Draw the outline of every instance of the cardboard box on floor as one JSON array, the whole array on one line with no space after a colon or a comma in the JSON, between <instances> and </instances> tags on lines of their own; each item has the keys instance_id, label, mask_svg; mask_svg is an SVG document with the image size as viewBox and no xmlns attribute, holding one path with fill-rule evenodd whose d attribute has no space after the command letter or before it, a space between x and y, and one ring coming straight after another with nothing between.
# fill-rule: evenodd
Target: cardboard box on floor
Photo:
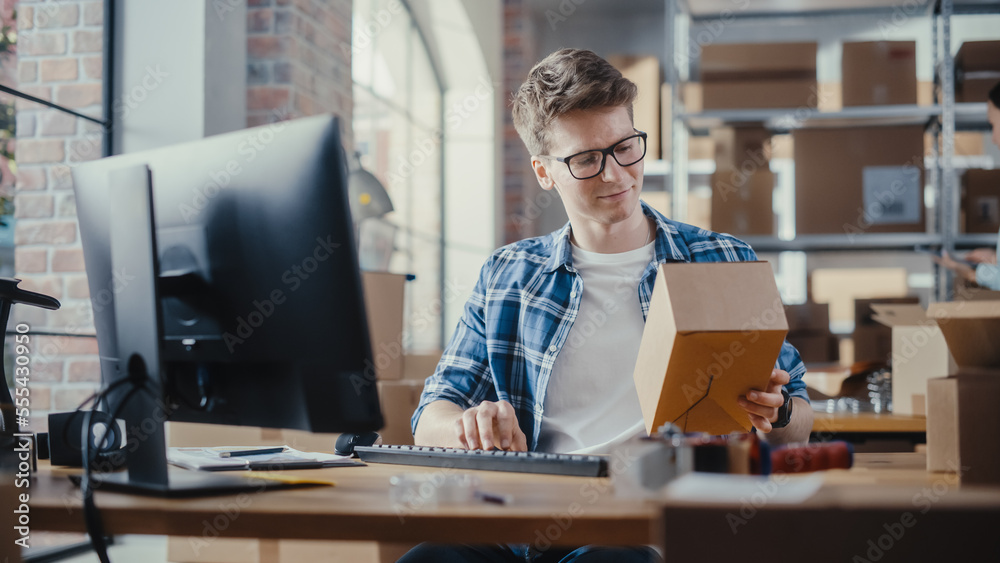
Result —
<instances>
[{"instance_id":1,"label":"cardboard box on floor","mask_svg":"<svg viewBox=\"0 0 1000 563\"><path fill-rule=\"evenodd\" d=\"M870 42L847 42L843 43L842 62L842 103L844 107L853 106L910 104L917 104L916 47L916 41L872 41Z\"/></svg>"},{"instance_id":2,"label":"cardboard box on floor","mask_svg":"<svg viewBox=\"0 0 1000 563\"><path fill-rule=\"evenodd\" d=\"M362 271L362 278L373 358L377 379L396 380L402 378L403 350L402 337L403 327L405 282L409 279L407 275L384 272Z\"/></svg>"},{"instance_id":3,"label":"cardboard box on floor","mask_svg":"<svg viewBox=\"0 0 1000 563\"><path fill-rule=\"evenodd\" d=\"M635 370L633 374L647 431L653 432L666 422L674 422L686 431L700 431L718 435L736 431L749 431L752 425L737 399L751 389L765 389L787 331L787 325L771 266L766 262L740 262L736 263L680 263L660 265L654 287Z\"/></svg>"},{"instance_id":4,"label":"cardboard box on floor","mask_svg":"<svg viewBox=\"0 0 1000 563\"><path fill-rule=\"evenodd\" d=\"M1000 228L1000 170L970 169L963 174L962 179L964 222L964 233L985 233L996 234Z\"/></svg>"},{"instance_id":5,"label":"cardboard box on floor","mask_svg":"<svg viewBox=\"0 0 1000 563\"><path fill-rule=\"evenodd\" d=\"M647 133L647 156L656 159L661 159L660 112L660 90L662 82L660 62L658 57L650 55L609 55L606 60L613 66L621 72L624 77L635 83L638 89L638 96L633 104L633 120L635 128Z\"/></svg>"},{"instance_id":6,"label":"cardboard box on floor","mask_svg":"<svg viewBox=\"0 0 1000 563\"><path fill-rule=\"evenodd\" d=\"M933 318L928 317L923 308L917 304L902 305L872 304L875 313L872 319L891 328L893 414L926 416L927 380L954 374L957 370L957 366L949 351L942 332Z\"/></svg>"},{"instance_id":7,"label":"cardboard box on floor","mask_svg":"<svg viewBox=\"0 0 1000 563\"><path fill-rule=\"evenodd\" d=\"M1000 348L996 344L1000 339L1000 301L964 301L931 304L927 314L936 319L959 369L956 375L945 378L928 380L927 446L928 471L960 472L963 484L1000 484L1000 403Z\"/></svg>"},{"instance_id":8,"label":"cardboard box on floor","mask_svg":"<svg viewBox=\"0 0 1000 563\"><path fill-rule=\"evenodd\" d=\"M796 231L800 234L861 234L873 232L926 232L923 181L923 126L893 126L886 127L811 129L800 129L793 132L795 160Z\"/></svg>"}]
</instances>

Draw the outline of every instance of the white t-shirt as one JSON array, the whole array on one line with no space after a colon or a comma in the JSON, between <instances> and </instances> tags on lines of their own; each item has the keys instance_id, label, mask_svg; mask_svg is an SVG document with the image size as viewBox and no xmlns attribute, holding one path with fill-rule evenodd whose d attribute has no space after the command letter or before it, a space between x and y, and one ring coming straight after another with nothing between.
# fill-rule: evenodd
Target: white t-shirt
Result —
<instances>
[{"instance_id":1,"label":"white t-shirt","mask_svg":"<svg viewBox=\"0 0 1000 563\"><path fill-rule=\"evenodd\" d=\"M582 277L583 291L579 313L556 360L545 392L544 411L537 450L564 453L607 453L612 446L645 430L633 376L644 326L644 320L638 294L638 284L645 269L655 256L652 242L636 250L614 254L594 253L572 246L573 265Z\"/></svg>"}]
</instances>

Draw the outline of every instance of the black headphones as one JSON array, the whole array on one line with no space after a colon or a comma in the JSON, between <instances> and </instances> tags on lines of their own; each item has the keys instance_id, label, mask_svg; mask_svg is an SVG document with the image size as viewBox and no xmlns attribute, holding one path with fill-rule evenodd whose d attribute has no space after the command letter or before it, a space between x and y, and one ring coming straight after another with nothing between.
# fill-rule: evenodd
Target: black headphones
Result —
<instances>
[{"instance_id":1,"label":"black headphones","mask_svg":"<svg viewBox=\"0 0 1000 563\"><path fill-rule=\"evenodd\" d=\"M126 451L123 447L125 442L123 432L118 423L106 412L97 410L89 411L91 416L89 429L83 429L87 411L80 410L71 412L48 414L49 432L37 434L38 454L39 459L49 459L52 465L83 467L82 445L84 438L88 440L88 447L91 458L90 470L100 472L108 472L120 470L126 466ZM97 441L102 435L104 440Z\"/></svg>"}]
</instances>

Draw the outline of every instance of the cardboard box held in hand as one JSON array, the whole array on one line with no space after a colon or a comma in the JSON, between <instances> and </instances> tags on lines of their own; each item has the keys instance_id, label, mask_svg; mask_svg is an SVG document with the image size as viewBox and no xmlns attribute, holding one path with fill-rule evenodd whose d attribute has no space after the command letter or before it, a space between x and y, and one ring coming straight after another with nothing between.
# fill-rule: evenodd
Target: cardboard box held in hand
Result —
<instances>
[{"instance_id":1,"label":"cardboard box held in hand","mask_svg":"<svg viewBox=\"0 0 1000 563\"><path fill-rule=\"evenodd\" d=\"M750 430L752 425L746 412L736 401L751 389L765 389L787 333L787 321L771 267L767 262L669 263L660 265L654 287L634 375L647 432L651 433L671 421L687 432L706 432L717 435Z\"/></svg>"}]
</instances>

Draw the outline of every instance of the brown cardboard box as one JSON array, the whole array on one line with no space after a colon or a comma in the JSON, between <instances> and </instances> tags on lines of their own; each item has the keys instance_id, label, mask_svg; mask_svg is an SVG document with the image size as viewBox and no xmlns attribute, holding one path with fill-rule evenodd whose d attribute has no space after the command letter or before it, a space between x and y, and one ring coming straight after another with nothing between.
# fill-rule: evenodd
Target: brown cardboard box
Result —
<instances>
[{"instance_id":1,"label":"brown cardboard box","mask_svg":"<svg viewBox=\"0 0 1000 563\"><path fill-rule=\"evenodd\" d=\"M834 233L858 235L870 232L926 232L925 220L923 166L923 126L918 126L818 129L801 129L793 132L795 160L796 226L797 234L815 234Z\"/></svg>"},{"instance_id":2,"label":"brown cardboard box","mask_svg":"<svg viewBox=\"0 0 1000 563\"><path fill-rule=\"evenodd\" d=\"M904 297L888 297L856 298L854 301L854 323L856 328L861 327L879 327L884 325L875 318L876 313L873 307L877 304L886 305L912 305L919 304L919 298L914 296L908 296Z\"/></svg>"},{"instance_id":3,"label":"brown cardboard box","mask_svg":"<svg viewBox=\"0 0 1000 563\"><path fill-rule=\"evenodd\" d=\"M748 235L773 235L775 231L775 222L773 210L773 194L775 182L774 174L766 168L757 169L748 177L738 170L728 169L718 169L711 177L712 194L711 207L711 225L713 230L739 236Z\"/></svg>"},{"instance_id":4,"label":"brown cardboard box","mask_svg":"<svg viewBox=\"0 0 1000 563\"><path fill-rule=\"evenodd\" d=\"M963 484L1000 484L1000 411L997 407L1000 402L1000 374L960 374L954 377L933 378L928 381L927 448L927 471L959 473Z\"/></svg>"},{"instance_id":5,"label":"brown cardboard box","mask_svg":"<svg viewBox=\"0 0 1000 563\"><path fill-rule=\"evenodd\" d=\"M839 358L839 339L828 330L802 330L794 331L790 330L786 339L798 351L803 362L810 363L829 363L836 362Z\"/></svg>"},{"instance_id":6,"label":"brown cardboard box","mask_svg":"<svg viewBox=\"0 0 1000 563\"><path fill-rule=\"evenodd\" d=\"M715 159L717 168L732 168L737 170L767 168L771 155L771 142L772 132L767 128L757 126L753 127L721 127L713 129L710 135L715 147Z\"/></svg>"},{"instance_id":7,"label":"brown cardboard box","mask_svg":"<svg viewBox=\"0 0 1000 563\"><path fill-rule=\"evenodd\" d=\"M852 334L853 348L853 362L867 362L874 361L888 363L891 357L892 341L891 329L882 325L856 327Z\"/></svg>"},{"instance_id":8,"label":"brown cardboard box","mask_svg":"<svg viewBox=\"0 0 1000 563\"><path fill-rule=\"evenodd\" d=\"M983 71L985 72L970 73L960 82L956 82L955 93L955 99L957 103L983 103L987 101L989 92L1000 80L1000 71ZM981 76L977 78L972 78L975 76Z\"/></svg>"},{"instance_id":9,"label":"brown cardboard box","mask_svg":"<svg viewBox=\"0 0 1000 563\"><path fill-rule=\"evenodd\" d=\"M929 379L951 375L957 371L957 366L949 351L943 335L935 320L929 317L919 304L901 305L873 304L874 320L891 328L892 334L892 390L893 412L898 414L926 416L926 403L927 383Z\"/></svg>"},{"instance_id":10,"label":"brown cardboard box","mask_svg":"<svg viewBox=\"0 0 1000 563\"><path fill-rule=\"evenodd\" d=\"M916 51L916 43L912 41L874 41L870 42L848 42L843 44L842 63L842 85L843 91L842 102L844 107L853 106L906 104L917 104Z\"/></svg>"},{"instance_id":11,"label":"brown cardboard box","mask_svg":"<svg viewBox=\"0 0 1000 563\"><path fill-rule=\"evenodd\" d=\"M410 423L411 417L418 405L424 384L423 380L402 380L400 381L378 381L378 390L383 417L385 422L384 426L379 432L384 444L410 445L414 444Z\"/></svg>"},{"instance_id":12,"label":"brown cardboard box","mask_svg":"<svg viewBox=\"0 0 1000 563\"><path fill-rule=\"evenodd\" d=\"M784 109L807 108L816 108L818 103L817 82L813 79L786 79L710 81L702 81L702 104L705 110L717 109L768 108Z\"/></svg>"},{"instance_id":13,"label":"brown cardboard box","mask_svg":"<svg viewBox=\"0 0 1000 563\"><path fill-rule=\"evenodd\" d=\"M954 377L930 380L928 384L928 471L960 471L963 483L1000 483L1000 410L996 407L1000 399L1000 348L996 344L1000 338L1000 301L961 301L932 304L928 309L928 315L936 319L951 353L960 369Z\"/></svg>"},{"instance_id":14,"label":"brown cardboard box","mask_svg":"<svg viewBox=\"0 0 1000 563\"><path fill-rule=\"evenodd\" d=\"M760 77L775 76L815 77L816 67L817 42L799 42L797 43L761 43L707 44L703 46L699 65L702 80L731 80L748 74Z\"/></svg>"},{"instance_id":15,"label":"brown cardboard box","mask_svg":"<svg viewBox=\"0 0 1000 563\"><path fill-rule=\"evenodd\" d=\"M830 327L829 303L822 303L808 302L803 304L789 305L785 305L785 313L788 325L789 332L808 331L829 331Z\"/></svg>"},{"instance_id":16,"label":"brown cardboard box","mask_svg":"<svg viewBox=\"0 0 1000 563\"><path fill-rule=\"evenodd\" d=\"M771 266L765 262L736 263L680 263L659 265L634 375L647 432L652 432L667 422L674 422L686 431L702 431L718 435L736 431L750 431L751 423L736 399L751 389L764 389L788 329Z\"/></svg>"},{"instance_id":17,"label":"brown cardboard box","mask_svg":"<svg viewBox=\"0 0 1000 563\"><path fill-rule=\"evenodd\" d=\"M375 272L363 271L362 278L372 351L377 379L399 380L402 376L404 348L402 342L404 307L404 285L407 279L406 275L383 272Z\"/></svg>"},{"instance_id":18,"label":"brown cardboard box","mask_svg":"<svg viewBox=\"0 0 1000 563\"><path fill-rule=\"evenodd\" d=\"M421 354L407 354L404 358L403 380L423 381L433 374L441 358L442 354L442 350L436 350Z\"/></svg>"},{"instance_id":19,"label":"brown cardboard box","mask_svg":"<svg viewBox=\"0 0 1000 563\"><path fill-rule=\"evenodd\" d=\"M948 346L958 365L965 373L974 370L992 369L1000 370L1000 348L997 344L1000 340L1000 301L957 301L933 303L928 309L928 314L937 320Z\"/></svg>"},{"instance_id":20,"label":"brown cardboard box","mask_svg":"<svg viewBox=\"0 0 1000 563\"><path fill-rule=\"evenodd\" d=\"M661 159L661 147L660 88L662 83L659 59L655 56L612 55L607 57L607 61L622 73L624 77L635 83L638 89L638 96L633 104L633 119L635 128L647 133L647 154L654 159Z\"/></svg>"},{"instance_id":21,"label":"brown cardboard box","mask_svg":"<svg viewBox=\"0 0 1000 563\"><path fill-rule=\"evenodd\" d=\"M984 154L984 134L980 132L963 132L959 131L954 134L953 139L953 152L955 156L978 156ZM933 140L933 135L928 132L925 136L925 156L932 156ZM938 154L943 152L939 143ZM943 141L943 136L938 140Z\"/></svg>"},{"instance_id":22,"label":"brown cardboard box","mask_svg":"<svg viewBox=\"0 0 1000 563\"><path fill-rule=\"evenodd\" d=\"M702 90L702 105L704 109L775 108L817 107L819 97L816 76L816 61L817 43L803 43L741 44L710 44L703 47L700 63Z\"/></svg>"},{"instance_id":23,"label":"brown cardboard box","mask_svg":"<svg viewBox=\"0 0 1000 563\"><path fill-rule=\"evenodd\" d=\"M962 178L964 221L964 233L987 233L996 234L1000 229L1000 170L969 169L965 171Z\"/></svg>"},{"instance_id":24,"label":"brown cardboard box","mask_svg":"<svg viewBox=\"0 0 1000 563\"><path fill-rule=\"evenodd\" d=\"M956 82L955 96L957 102L964 102L981 103L986 101L988 92L1000 79L1000 40L991 41L967 41L962 44L955 56Z\"/></svg>"}]
</instances>

